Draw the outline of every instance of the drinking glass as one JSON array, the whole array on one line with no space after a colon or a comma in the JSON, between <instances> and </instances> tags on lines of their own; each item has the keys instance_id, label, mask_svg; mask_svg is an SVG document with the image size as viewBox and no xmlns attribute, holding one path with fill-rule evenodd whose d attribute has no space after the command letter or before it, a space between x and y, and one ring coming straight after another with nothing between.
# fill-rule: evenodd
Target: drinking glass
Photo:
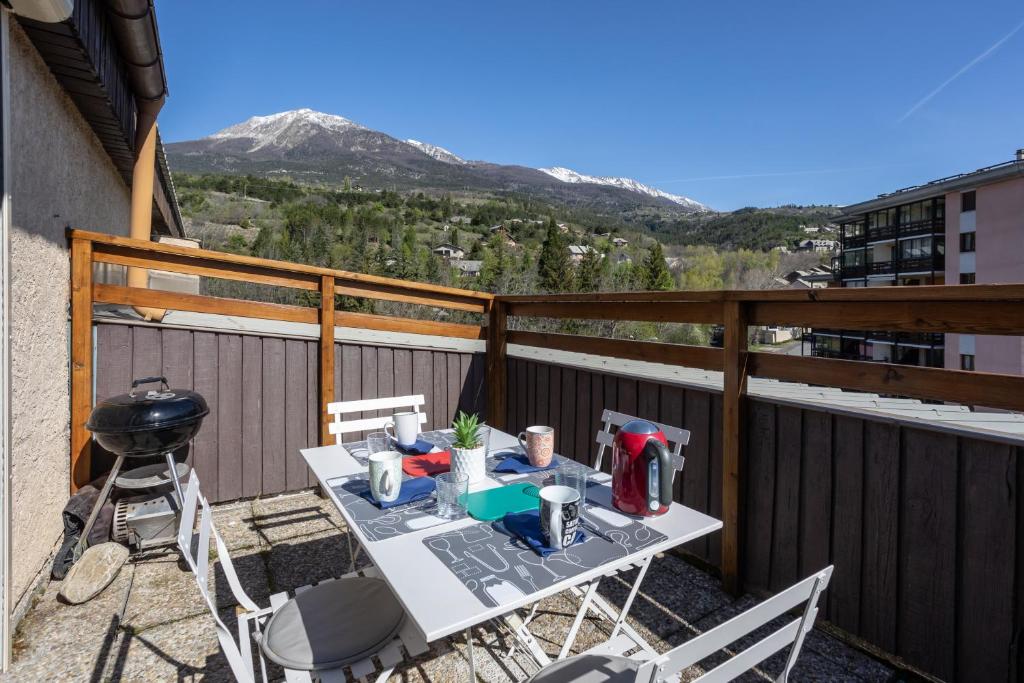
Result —
<instances>
[{"instance_id":1,"label":"drinking glass","mask_svg":"<svg viewBox=\"0 0 1024 683\"><path fill-rule=\"evenodd\" d=\"M379 452L389 451L392 450L390 446L390 438L385 432L376 432L368 435L367 440L367 450L369 455Z\"/></svg>"},{"instance_id":2,"label":"drinking glass","mask_svg":"<svg viewBox=\"0 0 1024 683\"><path fill-rule=\"evenodd\" d=\"M447 519L454 519L462 516L465 510L469 479L467 474L462 472L447 472L439 474L435 477L437 500L437 516Z\"/></svg>"},{"instance_id":3,"label":"drinking glass","mask_svg":"<svg viewBox=\"0 0 1024 683\"><path fill-rule=\"evenodd\" d=\"M580 464L566 461L563 460L559 467L555 472L555 484L565 486L575 489L580 496L581 510L585 503L587 498L587 485L589 474L588 468Z\"/></svg>"},{"instance_id":4,"label":"drinking glass","mask_svg":"<svg viewBox=\"0 0 1024 683\"><path fill-rule=\"evenodd\" d=\"M491 427L484 425L480 425L478 428L478 434L482 445L485 450L483 454L486 459L489 455L489 444L491 431Z\"/></svg>"}]
</instances>

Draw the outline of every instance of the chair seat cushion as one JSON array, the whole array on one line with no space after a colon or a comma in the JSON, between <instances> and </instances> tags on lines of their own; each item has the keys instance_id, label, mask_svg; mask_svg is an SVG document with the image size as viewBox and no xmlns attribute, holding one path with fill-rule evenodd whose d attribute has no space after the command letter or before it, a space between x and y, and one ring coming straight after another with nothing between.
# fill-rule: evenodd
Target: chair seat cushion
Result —
<instances>
[{"instance_id":1,"label":"chair seat cushion","mask_svg":"<svg viewBox=\"0 0 1024 683\"><path fill-rule=\"evenodd\" d=\"M404 611L384 581L376 578L352 577L322 583L298 594L273 614L266 624L259 645L268 659L288 669L310 671L336 668L363 659L377 652L395 637L404 622Z\"/></svg>"},{"instance_id":2,"label":"chair seat cushion","mask_svg":"<svg viewBox=\"0 0 1024 683\"><path fill-rule=\"evenodd\" d=\"M529 683L635 683L637 671L642 663L625 657L603 655L588 655L584 654L558 661L546 667L529 679Z\"/></svg>"}]
</instances>

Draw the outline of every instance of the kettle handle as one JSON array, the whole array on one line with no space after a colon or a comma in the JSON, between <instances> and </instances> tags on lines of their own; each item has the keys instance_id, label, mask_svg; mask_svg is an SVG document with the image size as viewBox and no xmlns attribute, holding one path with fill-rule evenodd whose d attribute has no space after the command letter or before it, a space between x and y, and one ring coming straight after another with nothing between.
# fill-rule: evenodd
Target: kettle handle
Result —
<instances>
[{"instance_id":1,"label":"kettle handle","mask_svg":"<svg viewBox=\"0 0 1024 683\"><path fill-rule=\"evenodd\" d=\"M649 454L648 459L658 459L659 481L659 503L664 506L669 506L672 501L672 486L674 475L674 468L671 453L666 445L658 439L653 437L648 439L644 447L645 452L652 447L657 453Z\"/></svg>"}]
</instances>

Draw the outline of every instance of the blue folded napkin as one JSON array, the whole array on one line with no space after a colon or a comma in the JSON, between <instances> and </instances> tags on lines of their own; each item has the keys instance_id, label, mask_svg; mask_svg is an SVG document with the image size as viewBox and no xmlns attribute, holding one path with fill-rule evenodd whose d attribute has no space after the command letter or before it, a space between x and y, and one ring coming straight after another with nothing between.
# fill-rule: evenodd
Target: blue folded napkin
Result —
<instances>
[{"instance_id":1,"label":"blue folded napkin","mask_svg":"<svg viewBox=\"0 0 1024 683\"><path fill-rule=\"evenodd\" d=\"M551 548L545 544L541 532L539 510L517 513L507 513L503 518L502 523L506 530L524 542L532 549L543 557L561 551L561 549ZM584 532L579 528L573 544L581 542L585 537Z\"/></svg>"},{"instance_id":2,"label":"blue folded napkin","mask_svg":"<svg viewBox=\"0 0 1024 683\"><path fill-rule=\"evenodd\" d=\"M428 498L434 491L436 487L436 483L432 477L425 476L421 477L415 477L403 480L399 495L393 502L380 502L375 499L370 488L359 494L365 499L381 509L387 509Z\"/></svg>"},{"instance_id":3,"label":"blue folded napkin","mask_svg":"<svg viewBox=\"0 0 1024 683\"><path fill-rule=\"evenodd\" d=\"M493 468L495 472L508 473L529 473L550 470L558 467L559 463L557 458L553 457L548 466L544 467L537 467L530 464L526 454L519 453L510 454L510 455Z\"/></svg>"},{"instance_id":4,"label":"blue folded napkin","mask_svg":"<svg viewBox=\"0 0 1024 683\"><path fill-rule=\"evenodd\" d=\"M435 446L434 444L423 439L419 439L413 444L408 446L399 444L396 441L396 449L401 452L408 455L421 455L431 452Z\"/></svg>"}]
</instances>

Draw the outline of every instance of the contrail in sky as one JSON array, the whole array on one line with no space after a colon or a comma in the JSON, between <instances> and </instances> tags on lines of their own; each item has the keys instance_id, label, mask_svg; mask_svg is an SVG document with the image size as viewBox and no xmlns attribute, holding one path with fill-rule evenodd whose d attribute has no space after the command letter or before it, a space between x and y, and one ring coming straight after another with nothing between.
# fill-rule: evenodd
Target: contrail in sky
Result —
<instances>
[{"instance_id":1,"label":"contrail in sky","mask_svg":"<svg viewBox=\"0 0 1024 683\"><path fill-rule=\"evenodd\" d=\"M974 58L914 105L901 116L897 123L901 123L913 114L919 109L942 91L955 80L994 52L1023 28L1024 28L1024 20L1006 35Z\"/></svg>"}]
</instances>

